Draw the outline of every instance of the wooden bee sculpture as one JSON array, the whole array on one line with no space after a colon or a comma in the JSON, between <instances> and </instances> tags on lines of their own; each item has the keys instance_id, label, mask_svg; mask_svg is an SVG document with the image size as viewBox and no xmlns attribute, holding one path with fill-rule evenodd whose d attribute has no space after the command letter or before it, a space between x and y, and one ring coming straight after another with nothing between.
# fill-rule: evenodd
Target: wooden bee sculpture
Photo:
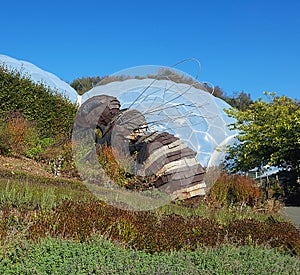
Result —
<instances>
[{"instance_id":1,"label":"wooden bee sculpture","mask_svg":"<svg viewBox=\"0 0 300 275\"><path fill-rule=\"evenodd\" d=\"M196 158L196 153L179 139L170 133L157 131L152 132L147 131L147 122L143 114L137 110L133 109L120 109L121 105L116 97L104 95L99 95L91 98L84 102L79 111L80 113L79 118L76 122L78 126L95 130L95 143L99 145L112 147L119 152L119 155L128 158L134 158L134 168L133 173L141 177L147 178L152 180L152 184L161 191L171 195L171 199L184 199L205 194L205 186L204 177L205 171Z\"/></svg>"}]
</instances>

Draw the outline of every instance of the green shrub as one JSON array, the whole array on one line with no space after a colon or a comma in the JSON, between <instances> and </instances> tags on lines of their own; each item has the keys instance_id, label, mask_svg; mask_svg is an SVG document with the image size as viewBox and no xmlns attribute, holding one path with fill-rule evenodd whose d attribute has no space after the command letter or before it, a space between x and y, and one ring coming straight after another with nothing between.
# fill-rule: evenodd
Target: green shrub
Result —
<instances>
[{"instance_id":1,"label":"green shrub","mask_svg":"<svg viewBox=\"0 0 300 275\"><path fill-rule=\"evenodd\" d=\"M29 158L33 158L37 159L39 156L41 154L50 146L54 143L54 140L51 138L41 138L43 139L38 139L35 144L35 146L33 146L25 152L25 156Z\"/></svg>"},{"instance_id":2,"label":"green shrub","mask_svg":"<svg viewBox=\"0 0 300 275\"><path fill-rule=\"evenodd\" d=\"M17 71L10 71L0 65L0 116L5 117L8 112L13 112L17 111L23 114L27 121L34 121L41 137L45 137L66 136L70 135L77 109L78 108L67 99L57 92L45 87L41 84L36 84L32 82L28 76L24 75Z\"/></svg>"},{"instance_id":3,"label":"green shrub","mask_svg":"<svg viewBox=\"0 0 300 275\"><path fill-rule=\"evenodd\" d=\"M7 128L7 123L0 119L0 155L7 155L5 156L11 155L11 137L9 132Z\"/></svg>"},{"instance_id":4,"label":"green shrub","mask_svg":"<svg viewBox=\"0 0 300 275\"><path fill-rule=\"evenodd\" d=\"M291 257L285 254L280 253L276 250L262 247L240 246L242 247L229 246L225 246L212 249L198 249L194 251L183 251L167 253L149 254L142 251L126 250L114 245L110 242L100 237L95 236L86 243L79 243L75 241L47 238L36 244L32 244L25 241L20 240L15 247L6 252L6 255L0 259L0 269L3 274L273 274L299 274L300 266L300 262L299 258Z\"/></svg>"}]
</instances>

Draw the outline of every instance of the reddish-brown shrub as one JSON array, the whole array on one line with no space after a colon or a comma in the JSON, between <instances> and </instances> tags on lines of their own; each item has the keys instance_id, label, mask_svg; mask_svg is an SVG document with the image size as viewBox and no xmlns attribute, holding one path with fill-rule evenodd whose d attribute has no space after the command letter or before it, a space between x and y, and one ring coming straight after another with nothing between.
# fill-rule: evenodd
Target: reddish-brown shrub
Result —
<instances>
[{"instance_id":1,"label":"reddish-brown shrub","mask_svg":"<svg viewBox=\"0 0 300 275\"><path fill-rule=\"evenodd\" d=\"M210 190L208 197L215 202L219 202L224 204L239 203L247 205L252 206L256 205L259 200L261 196L260 190L255 181L248 177L240 175L229 175L225 173L221 173L221 174L214 185Z\"/></svg>"},{"instance_id":2,"label":"reddish-brown shrub","mask_svg":"<svg viewBox=\"0 0 300 275\"><path fill-rule=\"evenodd\" d=\"M159 216L153 212L132 212L119 209L107 205L102 202L93 202L89 203L66 201L57 208L51 211L37 214L36 212L16 214L12 212L6 211L0 224L0 237L4 240L9 228L18 228L24 224L28 225L27 237L36 241L46 236L65 238L70 238L84 242L92 235L98 233L119 244L136 249L151 252L169 251L183 249L195 249L199 246L215 246L225 244L250 245L266 245L279 248L300 255L300 234L295 227L288 223L272 220L265 222L250 220L237 220L226 225L222 225L211 219L205 219L197 217L184 218L175 214Z\"/></svg>"},{"instance_id":3,"label":"reddish-brown shrub","mask_svg":"<svg viewBox=\"0 0 300 275\"><path fill-rule=\"evenodd\" d=\"M2 144L1 146L9 149L13 153L17 155L23 155L26 151L35 146L36 142L37 142L39 137L38 132L36 128L33 123L25 119L24 115L18 112L12 112L8 114L6 121L2 124L4 125L1 130L2 131L1 136L6 138L0 140L3 142L4 141L8 144Z\"/></svg>"}]
</instances>

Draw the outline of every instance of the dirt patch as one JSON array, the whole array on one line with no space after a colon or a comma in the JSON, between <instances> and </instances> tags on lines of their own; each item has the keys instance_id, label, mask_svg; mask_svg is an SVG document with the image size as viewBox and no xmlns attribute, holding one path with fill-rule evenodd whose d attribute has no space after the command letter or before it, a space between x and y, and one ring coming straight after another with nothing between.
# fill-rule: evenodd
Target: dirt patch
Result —
<instances>
[{"instance_id":1,"label":"dirt patch","mask_svg":"<svg viewBox=\"0 0 300 275\"><path fill-rule=\"evenodd\" d=\"M53 174L46 170L49 170L49 168L47 165L39 163L31 159L23 157L16 158L12 157L5 157L0 155L0 168L2 169L14 171L28 172L28 173L45 177L49 177L54 178L54 174Z\"/></svg>"}]
</instances>

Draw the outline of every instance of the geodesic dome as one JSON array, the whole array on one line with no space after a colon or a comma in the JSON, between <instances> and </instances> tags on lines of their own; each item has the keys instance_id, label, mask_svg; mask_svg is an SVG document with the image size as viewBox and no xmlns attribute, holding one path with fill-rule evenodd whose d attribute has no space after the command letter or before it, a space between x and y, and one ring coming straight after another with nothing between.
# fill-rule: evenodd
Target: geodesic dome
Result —
<instances>
[{"instance_id":1,"label":"geodesic dome","mask_svg":"<svg viewBox=\"0 0 300 275\"><path fill-rule=\"evenodd\" d=\"M11 57L4 55L0 55L0 66L2 65L6 67L7 69L12 71L15 70L19 72L24 76L29 76L32 81L39 84L41 83L45 86L57 91L62 94L69 99L72 103L76 103L78 100L78 94L70 85L63 81L55 75L51 73L41 69L35 65L29 62L15 59Z\"/></svg>"},{"instance_id":2,"label":"geodesic dome","mask_svg":"<svg viewBox=\"0 0 300 275\"><path fill-rule=\"evenodd\" d=\"M153 209L167 203L176 198L184 199L206 194L215 182L221 170L225 155L224 146L233 144L237 132L229 130L228 125L236 121L226 115L223 109L231 107L226 102L213 96L208 90L212 90L206 84L202 84L189 75L173 68L158 66L141 66L123 70L105 78L93 88L81 97L81 105L75 120L72 136L73 152L74 159L80 175L91 192L112 205L126 209L143 210ZM117 178L112 177L110 172L97 157L105 157L105 148L110 148L109 155L113 154L114 159L122 169L128 176L124 182Z\"/></svg>"},{"instance_id":3,"label":"geodesic dome","mask_svg":"<svg viewBox=\"0 0 300 275\"><path fill-rule=\"evenodd\" d=\"M166 79L161 79L145 78L143 79L126 79L122 81L115 81L102 85L98 85L82 96L82 104L88 99L98 95L109 95L118 98L121 104L121 109L131 108L140 111L145 117L150 131L158 131L167 132L178 138L197 153L197 157L200 164L205 167L218 165L222 159L222 155L220 146L225 146L233 140L237 132L229 130L228 124L235 122L223 111L231 106L224 101L201 89L195 87L189 84L179 83Z\"/></svg>"}]
</instances>

